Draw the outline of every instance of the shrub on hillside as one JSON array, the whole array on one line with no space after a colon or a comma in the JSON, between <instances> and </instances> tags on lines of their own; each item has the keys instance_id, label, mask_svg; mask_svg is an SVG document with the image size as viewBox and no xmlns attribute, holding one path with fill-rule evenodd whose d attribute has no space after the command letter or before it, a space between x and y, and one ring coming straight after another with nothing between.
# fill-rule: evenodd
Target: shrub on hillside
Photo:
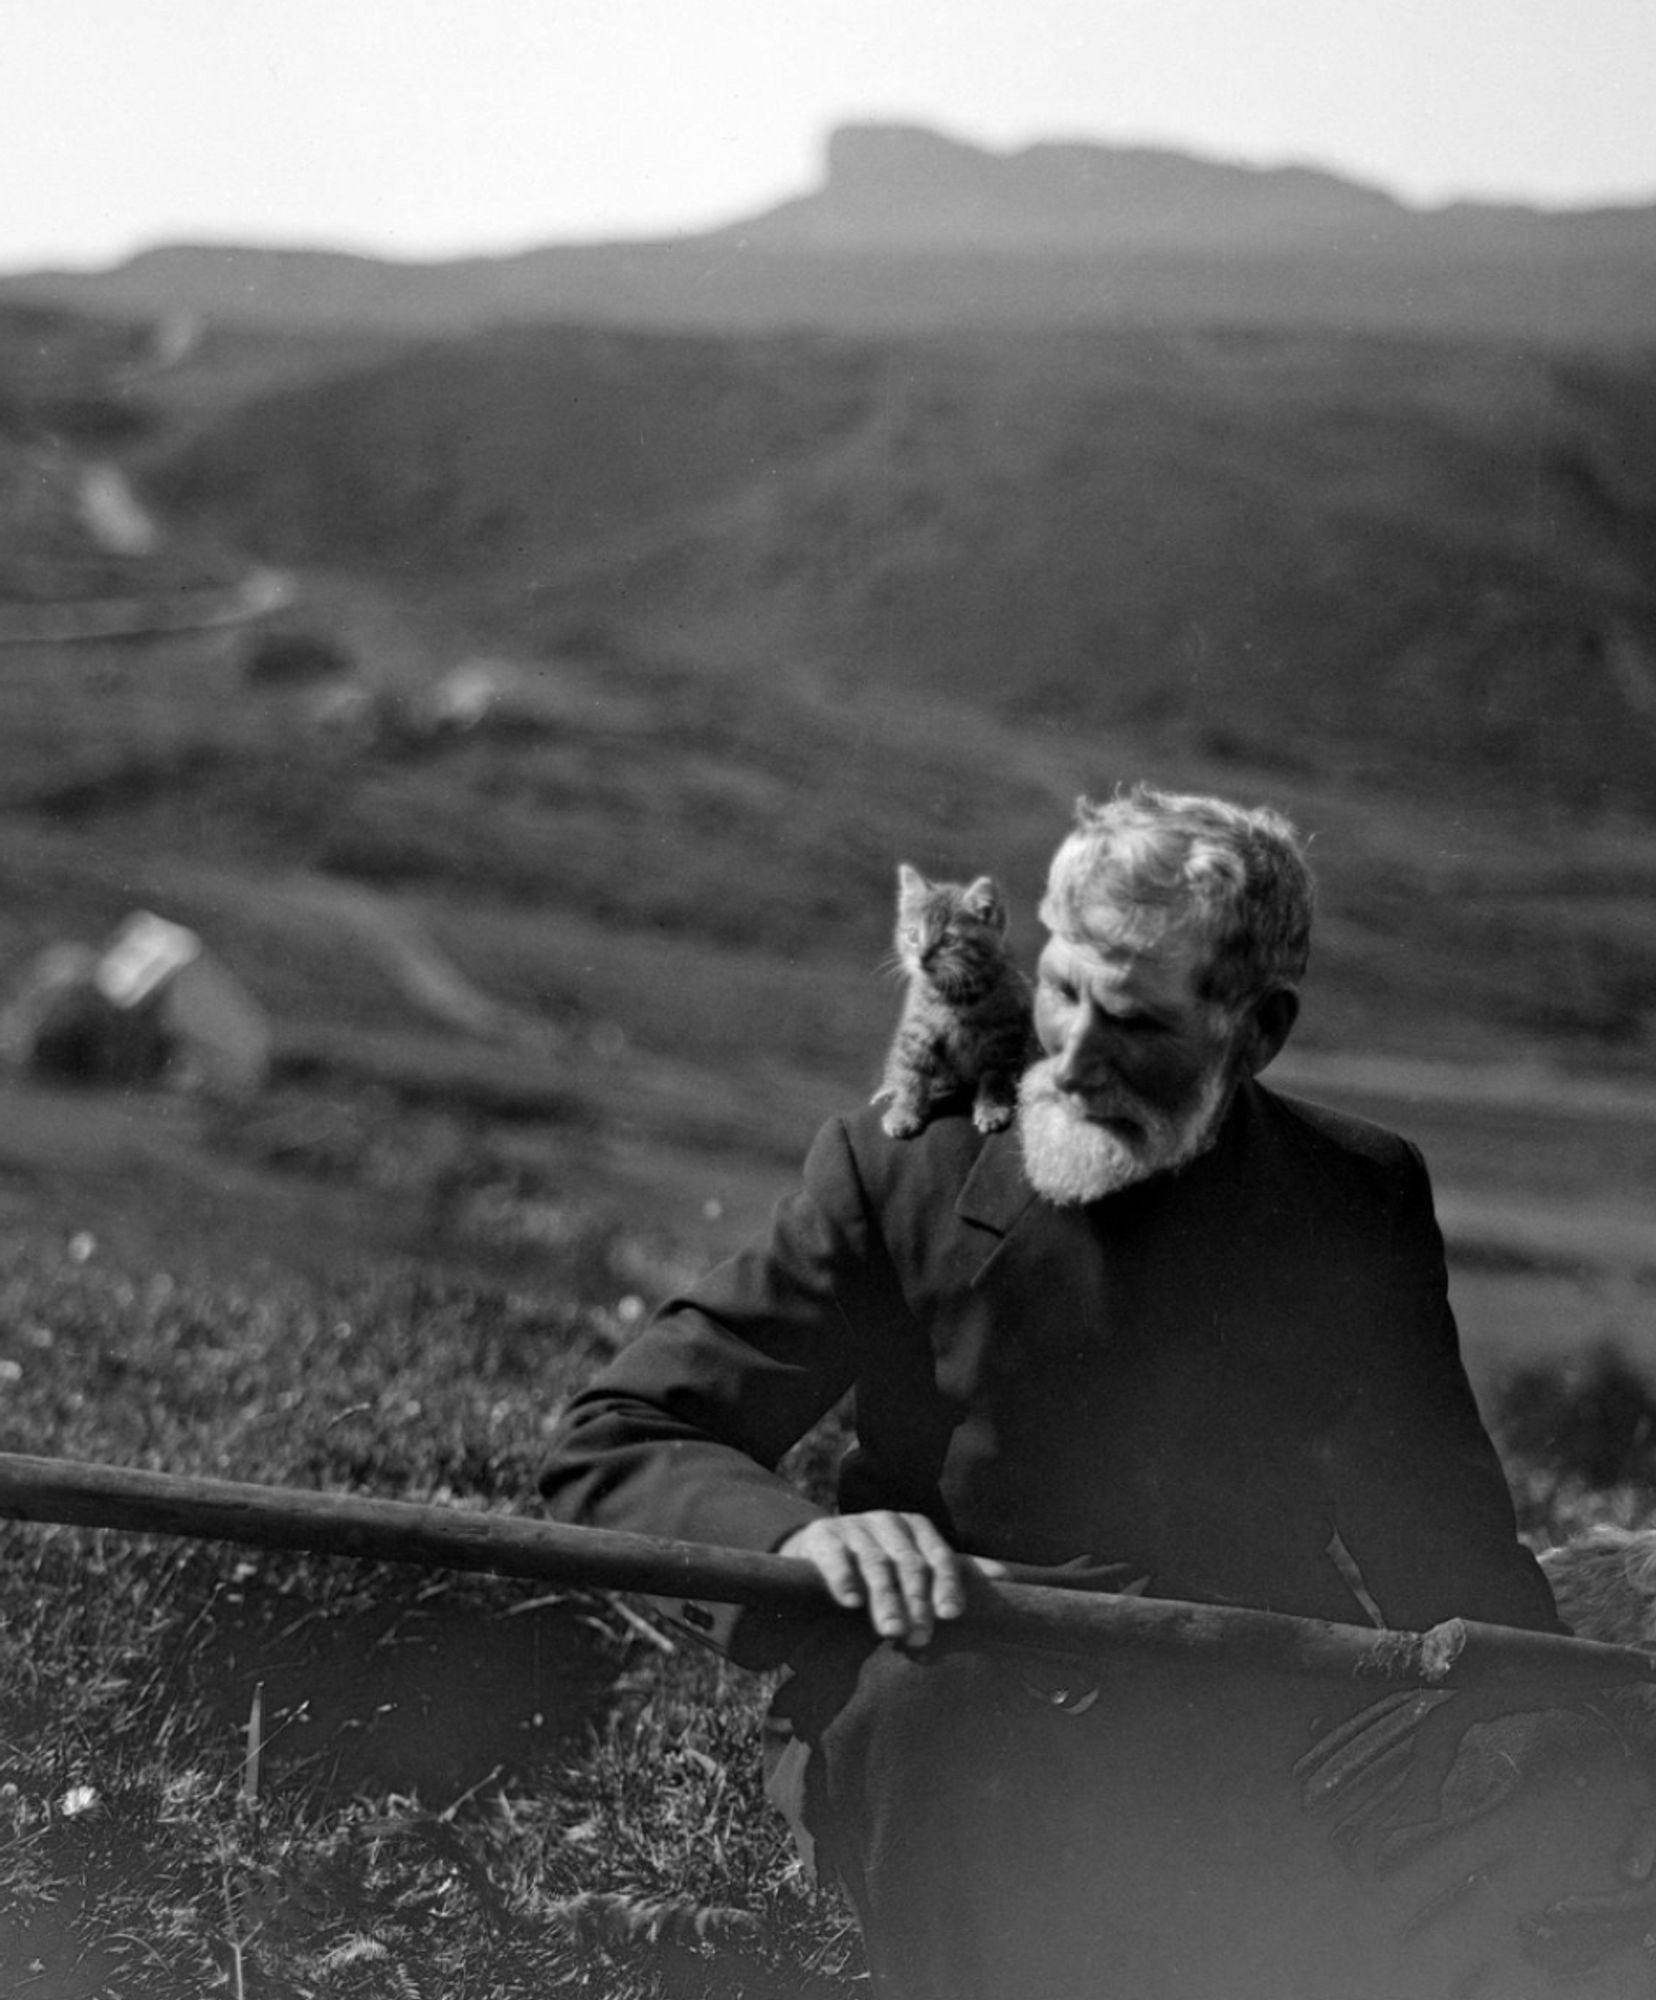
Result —
<instances>
[{"instance_id":1,"label":"shrub on hillside","mask_svg":"<svg viewBox=\"0 0 1656 2000\"><path fill-rule=\"evenodd\" d=\"M1656 1387L1617 1347L1605 1343L1571 1359L1515 1366L1497 1385L1492 1399L1491 1426L1508 1471L1523 1530L1537 1540L1558 1542L1601 1520L1613 1519L1626 1524L1656 1513Z\"/></svg>"},{"instance_id":2,"label":"shrub on hillside","mask_svg":"<svg viewBox=\"0 0 1656 2000\"><path fill-rule=\"evenodd\" d=\"M276 630L257 633L247 646L243 674L250 683L268 685L302 685L346 676L352 671L353 660L347 648L326 636L302 630Z\"/></svg>"}]
</instances>

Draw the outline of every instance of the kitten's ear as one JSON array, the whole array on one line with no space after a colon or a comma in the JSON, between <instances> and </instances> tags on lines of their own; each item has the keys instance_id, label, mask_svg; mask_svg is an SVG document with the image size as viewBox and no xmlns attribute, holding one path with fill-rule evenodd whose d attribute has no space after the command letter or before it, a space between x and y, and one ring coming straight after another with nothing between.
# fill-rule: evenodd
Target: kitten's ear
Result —
<instances>
[{"instance_id":1,"label":"kitten's ear","mask_svg":"<svg viewBox=\"0 0 1656 2000\"><path fill-rule=\"evenodd\" d=\"M912 900L926 894L930 886L925 878L907 862L899 864L898 873L899 895L904 900Z\"/></svg>"},{"instance_id":2,"label":"kitten's ear","mask_svg":"<svg viewBox=\"0 0 1656 2000\"><path fill-rule=\"evenodd\" d=\"M985 875L977 878L970 883L963 895L962 906L971 915L983 921L1005 924L1006 912L998 886L992 877Z\"/></svg>"}]
</instances>

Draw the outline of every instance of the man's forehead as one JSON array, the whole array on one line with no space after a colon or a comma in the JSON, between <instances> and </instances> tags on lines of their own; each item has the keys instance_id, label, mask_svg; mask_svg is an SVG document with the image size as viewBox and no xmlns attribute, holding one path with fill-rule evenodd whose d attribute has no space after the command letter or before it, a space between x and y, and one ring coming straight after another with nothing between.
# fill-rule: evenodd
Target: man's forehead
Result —
<instances>
[{"instance_id":1,"label":"man's forehead","mask_svg":"<svg viewBox=\"0 0 1656 2000\"><path fill-rule=\"evenodd\" d=\"M1048 964L1061 964L1072 977L1112 986L1133 978L1182 984L1197 970L1202 954L1199 940L1186 928L1164 927L1159 933L1141 939L1094 930L1085 934L1069 931L1051 933L1041 956Z\"/></svg>"}]
</instances>

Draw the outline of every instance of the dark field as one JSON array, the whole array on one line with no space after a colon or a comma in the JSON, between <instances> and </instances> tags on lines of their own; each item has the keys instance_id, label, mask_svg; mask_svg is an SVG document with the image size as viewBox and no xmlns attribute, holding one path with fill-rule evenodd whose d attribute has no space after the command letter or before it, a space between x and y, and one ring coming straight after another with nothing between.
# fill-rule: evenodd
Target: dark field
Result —
<instances>
[{"instance_id":1,"label":"dark field","mask_svg":"<svg viewBox=\"0 0 1656 2000\"><path fill-rule=\"evenodd\" d=\"M15 604L105 602L113 556L77 545L76 472L107 458L166 523L163 551L116 561L121 595L171 617L256 561L286 569L291 601L261 626L0 649L0 961L9 988L53 941L97 942L138 906L193 927L270 1015L275 1053L265 1088L238 1102L11 1078L0 1090L0 1448L511 1511L530 1507L537 1453L559 1398L635 1329L649 1302L758 1229L821 1118L871 1089L896 997L881 973L896 863L1003 877L1030 957L1042 865L1076 795L1138 776L1281 803L1312 835L1324 909L1303 1024L1276 1080L1409 1132L1433 1162L1470 1361L1536 1539L1656 1502L1647 1384L1656 1361L1656 842L1649 549L1656 504L1645 360L1264 337L951 346L515 333L426 348L211 334L179 369L138 379L117 332L31 325L0 356L13 395L0 417ZM838 1904L807 1892L756 1793L760 1686L650 1636L629 1606L394 1570L13 1526L0 1535L0 1989L44 1995L789 1995L853 1990L857 1960ZM452 667L492 660L495 696L467 723L434 705ZM56 454L43 513L23 506L40 453Z\"/></svg>"}]
</instances>

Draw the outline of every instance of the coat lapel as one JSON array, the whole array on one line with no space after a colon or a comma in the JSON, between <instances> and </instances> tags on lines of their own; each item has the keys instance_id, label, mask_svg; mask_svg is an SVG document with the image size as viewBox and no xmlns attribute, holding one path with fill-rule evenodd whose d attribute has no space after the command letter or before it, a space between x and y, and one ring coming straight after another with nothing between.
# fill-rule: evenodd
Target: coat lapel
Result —
<instances>
[{"instance_id":1,"label":"coat lapel","mask_svg":"<svg viewBox=\"0 0 1656 2000\"><path fill-rule=\"evenodd\" d=\"M1060 1209L1037 1196L1026 1175L1015 1127L991 1136L982 1147L956 1201L955 1210L971 1248L970 1282L975 1289L1006 1254L1033 1255L1044 1270L1055 1254L1063 1261L1075 1257L1079 1242L1090 1241L1092 1232L1083 1209Z\"/></svg>"},{"instance_id":2,"label":"coat lapel","mask_svg":"<svg viewBox=\"0 0 1656 2000\"><path fill-rule=\"evenodd\" d=\"M961 1221L986 1228L1000 1238L1010 1233L1037 1198L1025 1174L1015 1126L989 1136L981 1148L954 1206Z\"/></svg>"}]
</instances>

